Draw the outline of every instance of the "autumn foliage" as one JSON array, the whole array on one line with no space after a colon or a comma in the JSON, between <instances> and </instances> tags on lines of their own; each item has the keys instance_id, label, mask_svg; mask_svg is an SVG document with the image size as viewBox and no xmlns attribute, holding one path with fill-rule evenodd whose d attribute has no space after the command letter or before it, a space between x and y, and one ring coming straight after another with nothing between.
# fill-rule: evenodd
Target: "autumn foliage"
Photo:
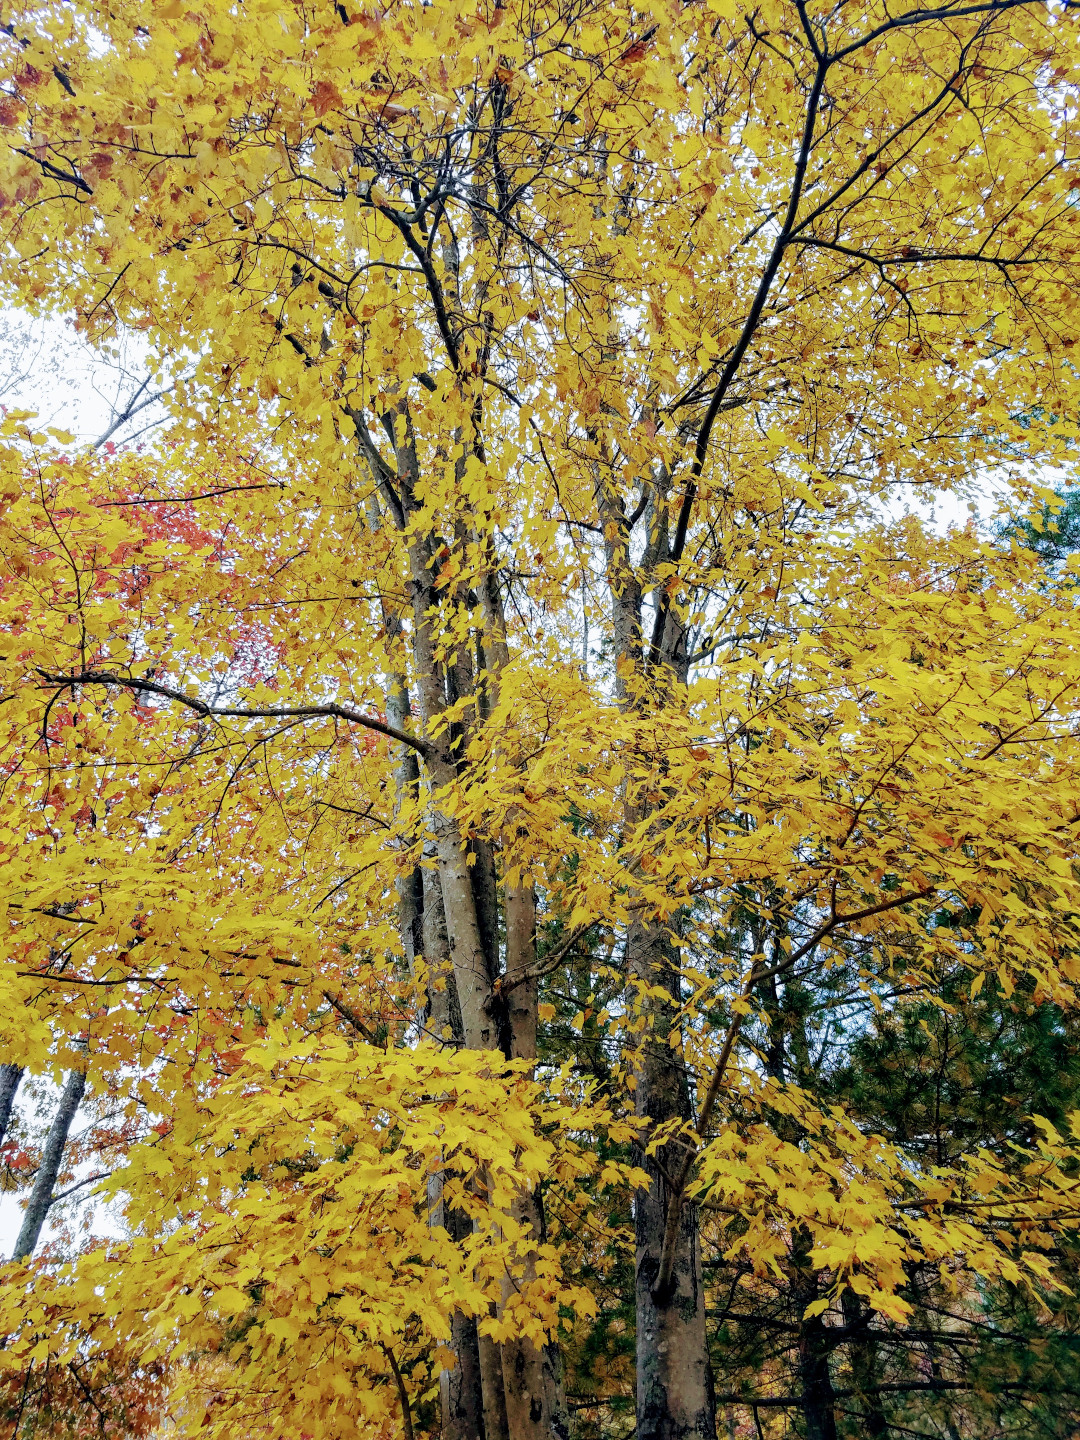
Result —
<instances>
[{"instance_id":1,"label":"autumn foliage","mask_svg":"<svg viewBox=\"0 0 1080 1440\"><path fill-rule=\"evenodd\" d=\"M0 433L0 845L6 937L0 961L0 1061L15 1087L75 1076L87 1128L69 1143L37 1138L24 1115L7 1143L7 1182L59 1220L0 1276L0 1413L10 1435L391 1436L479 1440L716 1440L718 1416L730 1435L1071 1434L1076 1420L1080 936L1080 674L1075 566L1030 536L1055 524L1080 440L1076 17L1069 3L995 0L908 6L804 0L564 3L49 0L6 6L0 28L0 285L8 302L70 315L92 345L137 333L169 414L152 438L95 449L9 413ZM930 510L991 496L1011 521L946 528ZM64 1218L67 1186L93 1197L87 1231Z\"/></svg>"}]
</instances>

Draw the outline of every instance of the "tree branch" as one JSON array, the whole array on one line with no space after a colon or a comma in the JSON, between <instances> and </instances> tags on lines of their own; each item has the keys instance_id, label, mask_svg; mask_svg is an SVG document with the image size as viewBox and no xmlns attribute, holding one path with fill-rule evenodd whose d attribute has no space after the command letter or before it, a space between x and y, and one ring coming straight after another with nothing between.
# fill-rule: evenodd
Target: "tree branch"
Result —
<instances>
[{"instance_id":1,"label":"tree branch","mask_svg":"<svg viewBox=\"0 0 1080 1440\"><path fill-rule=\"evenodd\" d=\"M696 437L694 459L678 517L674 539L669 559L677 565L681 559L686 541L690 517L707 453L713 426L758 326L767 299L795 224L812 147L817 112L830 60L828 56L819 54L807 103L802 137L785 214L745 322L718 381ZM659 596L649 654L650 666L659 665L664 632L670 608L670 595L665 588Z\"/></svg>"},{"instance_id":2,"label":"tree branch","mask_svg":"<svg viewBox=\"0 0 1080 1440\"><path fill-rule=\"evenodd\" d=\"M80 685L114 686L142 694L153 694L173 701L207 718L271 719L286 718L334 718L369 729L410 748L427 760L433 751L427 743L372 717L344 706L334 704L288 707L216 707L173 688L154 681L105 672L87 671L63 675L40 669L36 672L47 682L63 689L73 689Z\"/></svg>"}]
</instances>

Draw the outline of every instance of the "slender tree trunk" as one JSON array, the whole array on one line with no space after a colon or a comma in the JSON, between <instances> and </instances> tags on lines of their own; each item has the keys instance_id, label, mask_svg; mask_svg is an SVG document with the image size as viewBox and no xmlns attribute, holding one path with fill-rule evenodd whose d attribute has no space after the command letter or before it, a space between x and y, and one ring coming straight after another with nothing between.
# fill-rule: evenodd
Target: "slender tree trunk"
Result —
<instances>
[{"instance_id":1,"label":"slender tree trunk","mask_svg":"<svg viewBox=\"0 0 1080 1440\"><path fill-rule=\"evenodd\" d=\"M887 1435L889 1427L883 1411L877 1386L879 1382L877 1344L868 1324L869 1318L856 1294L848 1288L842 1293L842 1305L846 1328L854 1332L848 1343L853 1385L862 1411L861 1422L865 1434L875 1440Z\"/></svg>"},{"instance_id":2,"label":"slender tree trunk","mask_svg":"<svg viewBox=\"0 0 1080 1440\"><path fill-rule=\"evenodd\" d=\"M486 1425L480 1347L476 1318L455 1310L451 1317L451 1347L457 1363L440 1377L443 1440L506 1440L505 1426L489 1431ZM422 871L423 908L422 925L422 950L428 968L429 1026L435 1038L451 1044L462 1044L461 1016L450 958L441 887L436 869ZM444 1226L453 1244L461 1244L472 1229L467 1215L445 1204L442 1173L433 1176L429 1186L430 1224Z\"/></svg>"},{"instance_id":3,"label":"slender tree trunk","mask_svg":"<svg viewBox=\"0 0 1080 1440\"><path fill-rule=\"evenodd\" d=\"M423 942L423 885L420 867L416 866L399 875L397 883L399 928L403 954L411 976ZM419 762L415 751L407 745L398 744L391 748L395 752L394 769L395 792L394 805L395 819L399 818L403 807L411 802L415 806L419 793ZM385 706L388 723L399 731L407 731L412 712L406 675L393 669L387 676ZM383 623L392 651L403 639L404 627L398 610L381 597L380 602ZM368 523L373 531L382 529L383 519L377 488L373 487L367 498Z\"/></svg>"},{"instance_id":4,"label":"slender tree trunk","mask_svg":"<svg viewBox=\"0 0 1080 1440\"><path fill-rule=\"evenodd\" d=\"M639 1152L638 1163L650 1176L650 1185L635 1195L637 1440L715 1440L716 1427L713 1379L708 1347L705 1302L696 1207L686 1196L672 1196L665 1174L678 1170L682 1155L669 1150L652 1157ZM679 969L664 923L645 917L630 922L627 938L628 980L644 994L661 986L670 998L644 1000L647 1027L635 1077L636 1113L654 1127L692 1119L692 1105L680 1046L668 1043L678 1006ZM634 711L642 702L642 571L647 572L667 546L664 524L650 514L651 530L641 571L631 562L628 528L622 500L602 491L609 592L612 598L617 698L623 711ZM656 1289L670 1203L680 1204L679 1225L670 1282L662 1294ZM626 814L627 826L640 824L645 814L631 805ZM682 671L676 673L665 650L666 675L686 679ZM677 626L668 626L672 640L677 639Z\"/></svg>"},{"instance_id":5,"label":"slender tree trunk","mask_svg":"<svg viewBox=\"0 0 1080 1440\"><path fill-rule=\"evenodd\" d=\"M792 1272L792 1296L800 1326L797 1347L797 1363L805 1428L806 1440L836 1440L835 1401L829 1363L831 1345L821 1316L802 1318L806 1308L818 1298L818 1275L811 1267L809 1259L810 1239L808 1232L797 1230L793 1238Z\"/></svg>"},{"instance_id":6,"label":"slender tree trunk","mask_svg":"<svg viewBox=\"0 0 1080 1440\"><path fill-rule=\"evenodd\" d=\"M458 1362L453 1370L442 1372L442 1433L445 1440L503 1440L509 1434L504 1409L493 1416L490 1429L484 1399L480 1342L475 1318L456 1310L451 1318L452 1346ZM447 1230L454 1244L462 1244L471 1230L471 1224L461 1211L450 1210L447 1214ZM485 1344L493 1349L492 1343L485 1339Z\"/></svg>"},{"instance_id":7,"label":"slender tree trunk","mask_svg":"<svg viewBox=\"0 0 1080 1440\"><path fill-rule=\"evenodd\" d=\"M414 971L416 958L422 953L424 900L422 870L417 864L400 875L397 882L398 896L399 929L404 957L410 973ZM399 744L395 767L395 814L399 815L404 805L415 805L419 795L419 764L414 750ZM396 674L389 678L386 697L387 720L396 729L406 731L411 717L411 706L404 676ZM388 619L387 627L391 634L400 633L400 621Z\"/></svg>"},{"instance_id":8,"label":"slender tree trunk","mask_svg":"<svg viewBox=\"0 0 1080 1440\"><path fill-rule=\"evenodd\" d=\"M462 1015L450 952L444 897L438 870L416 866L403 872L398 881L399 934L410 975L415 973L417 959L423 955L427 968L427 1022L434 1038L448 1044L464 1044ZM508 1440L504 1409L500 1410L501 1377L488 1399L486 1425L481 1344L492 1350L492 1341L480 1341L475 1318L456 1310L451 1317L451 1347L456 1363L440 1375L442 1440ZM468 1216L444 1204L444 1177L441 1172L430 1176L428 1191L430 1226L445 1228L452 1242L460 1244L472 1230ZM395 764L395 813L399 815L403 805L418 802L420 774L416 752L402 745ZM385 703L389 724L404 731L413 712L404 675L391 674ZM383 606L384 621L390 641L400 641L405 631L399 616ZM374 524L381 523L374 494L369 504ZM425 694L429 706L436 703L435 686L429 685Z\"/></svg>"},{"instance_id":9,"label":"slender tree trunk","mask_svg":"<svg viewBox=\"0 0 1080 1440\"><path fill-rule=\"evenodd\" d=\"M493 982L499 971L498 891L494 847L489 839L473 836L467 843L468 867L479 934L488 973ZM467 769L465 751L481 716L484 697L479 689L477 672L469 646L463 643L457 650L451 663L445 667L445 685L446 703L452 707L460 701L471 703L471 713L464 714L452 723L449 730L455 767L459 775ZM466 546L473 539L460 524L456 540L460 546ZM504 1037L498 1036L500 1047L505 1050Z\"/></svg>"},{"instance_id":10,"label":"slender tree trunk","mask_svg":"<svg viewBox=\"0 0 1080 1440\"><path fill-rule=\"evenodd\" d=\"M48 1212L53 1200L53 1194L70 1128L85 1091L86 1074L84 1070L74 1069L68 1072L58 1108L52 1123L13 1254L13 1260L22 1261L29 1258L36 1246Z\"/></svg>"},{"instance_id":11,"label":"slender tree trunk","mask_svg":"<svg viewBox=\"0 0 1080 1440\"><path fill-rule=\"evenodd\" d=\"M435 583L434 550L430 536L416 535L409 545L409 589L412 613L412 654L418 711L430 745L426 766L433 793L430 815L442 922L434 920L434 905L425 904L425 930L434 925L439 931L439 967L451 971L460 1031L451 1025L450 999L445 1010L438 1001L432 1024L437 1034L450 1025L458 1041L475 1050L494 1049L498 1038L491 1005L496 969L491 915L483 909L489 890L486 877L476 882L469 866L468 843L455 819L440 808L438 792L453 784L459 772L461 736L452 732L431 736L448 707L447 678L436 655L433 625L441 598ZM483 1433L484 1440L509 1440L500 1349L490 1337L477 1334L475 1353L471 1347L476 1325L459 1316L454 1333L457 1379L450 1379L443 1412L447 1425L461 1424L472 1437ZM412 491L419 471L406 404L401 404L405 435L395 446L397 472L393 479L408 514L413 507ZM379 462L368 456L375 485L381 484ZM475 1380L478 1373L482 1398L478 1409Z\"/></svg>"},{"instance_id":12,"label":"slender tree trunk","mask_svg":"<svg viewBox=\"0 0 1080 1440\"><path fill-rule=\"evenodd\" d=\"M637 1162L652 1176L648 1189L639 1190L635 1198L637 1362L637 1440L715 1440L715 1412L711 1366L709 1361L696 1206L689 1199L682 1199L679 1233L671 1282L665 1295L655 1291L670 1199L665 1173L678 1167L679 1153L668 1147L654 1158L641 1154ZM677 998L678 970L663 928L657 924L632 924L628 941L631 976L645 986L663 986L672 997L670 1002L651 1000L647 1007L652 1032L647 1035L636 1077L636 1113L657 1125L692 1116L688 1086L679 1051L667 1043Z\"/></svg>"},{"instance_id":13,"label":"slender tree trunk","mask_svg":"<svg viewBox=\"0 0 1080 1440\"><path fill-rule=\"evenodd\" d=\"M454 973L450 955L441 885L437 868L430 864L422 873L423 914L422 919L422 951L428 968L429 986L429 1025L433 1038L442 1042L459 1046L464 1044L464 1033Z\"/></svg>"},{"instance_id":14,"label":"slender tree trunk","mask_svg":"<svg viewBox=\"0 0 1080 1440\"><path fill-rule=\"evenodd\" d=\"M455 1357L454 1367L442 1371L440 1378L441 1430L443 1440L487 1440L479 1341L476 1319L456 1310L451 1316L451 1332L450 1347ZM444 1195L444 1175L438 1172L430 1177L428 1186L429 1222L432 1228L443 1226L453 1244L461 1244L471 1231L471 1223L466 1215L446 1205Z\"/></svg>"},{"instance_id":15,"label":"slender tree trunk","mask_svg":"<svg viewBox=\"0 0 1080 1440\"><path fill-rule=\"evenodd\" d=\"M821 1315L805 1318L806 1308L818 1299L819 1279L810 1262L811 1238L805 1228L793 1230L790 1273L790 1292L795 1321L799 1326L796 1356L806 1440L836 1440L835 1400L829 1364L832 1345ZM771 1077L784 1084L790 1071L795 1083L805 1086L812 1081L803 992L797 982L788 977L780 993L773 976L762 985L761 999L770 1024L770 1042L766 1057L766 1068ZM805 1133L790 1117L777 1113L772 1119L779 1137L788 1143L798 1144Z\"/></svg>"},{"instance_id":16,"label":"slender tree trunk","mask_svg":"<svg viewBox=\"0 0 1080 1440\"><path fill-rule=\"evenodd\" d=\"M475 1050L499 1048L508 1057L514 1052L504 1008L498 1004L499 946L497 878L493 845L484 837L466 837L454 817L440 807L439 792L452 785L462 772L470 730L496 702L498 676L508 660L500 598L493 574L485 579L480 600L490 657L480 647L475 669L471 652L463 645L445 666L437 657L433 625L446 596L438 587L437 542L418 534L408 546L415 694L430 748L425 762L433 794L430 814L447 944L464 1044ZM558 1351L548 1346L539 1358L515 1345L510 1356L486 1336L476 1337L485 1440L532 1440L568 1434L561 1388L557 1383ZM408 512L418 469L406 402L398 407L406 424L395 442L396 486ZM439 735L433 735L450 705L471 699L474 711L458 718ZM467 1365L459 1363L461 1394L468 1391ZM440 1030L449 1023L445 1014L433 1015L433 1029ZM535 1055L535 989L531 992L533 1049ZM458 1402L451 1393L447 1406L453 1424ZM533 1393L542 1393L539 1417L534 1412ZM533 1372L538 1366L545 1384L538 1390ZM538 1239L542 1232L542 1214L532 1226ZM535 1205L533 1196L522 1196L522 1206ZM458 544L472 538L458 531ZM515 1393L513 1406L508 1405L509 1388ZM524 1378L519 1361L526 1359Z\"/></svg>"},{"instance_id":17,"label":"slender tree trunk","mask_svg":"<svg viewBox=\"0 0 1080 1440\"><path fill-rule=\"evenodd\" d=\"M454 818L440 809L437 792L453 784L458 775L460 745L456 754L454 730L431 736L448 708L447 677L437 655L433 627L443 596L439 590L434 563L440 544L432 535L415 534L408 545L408 589L411 603L414 680L419 714L430 745L426 765L434 796L431 814L448 937L462 1018L465 1044L472 1049L490 1049L495 1043L490 1004L494 975L481 931L467 856L468 842ZM386 418L394 449L396 474L376 452L362 416L350 411L374 489L383 491L389 510L400 527L416 507L414 488L420 472L408 402L401 399Z\"/></svg>"},{"instance_id":18,"label":"slender tree trunk","mask_svg":"<svg viewBox=\"0 0 1080 1440\"><path fill-rule=\"evenodd\" d=\"M537 1017L538 983L536 972L535 928L536 924L536 895L532 883L523 878L519 884L506 886L506 951L507 1021L509 1028L512 1058L533 1061L537 1058Z\"/></svg>"},{"instance_id":19,"label":"slender tree trunk","mask_svg":"<svg viewBox=\"0 0 1080 1440\"><path fill-rule=\"evenodd\" d=\"M489 1336L480 1334L478 1348L483 1400L483 1421L486 1440L519 1440L510 1428L509 1415L506 1400L502 1358L502 1347Z\"/></svg>"},{"instance_id":20,"label":"slender tree trunk","mask_svg":"<svg viewBox=\"0 0 1080 1440\"><path fill-rule=\"evenodd\" d=\"M536 938L536 892L530 877L523 876L505 884L504 903L506 946L505 1000L501 1015L503 1048L510 1058L534 1062L537 1057L538 1002ZM569 1427L560 1348L553 1337L542 1348L523 1338L502 1343L502 1362L508 1419L513 1440L567 1440ZM509 662L501 595L494 574L489 572L481 589L480 601L485 623L489 673L485 679L483 702L487 712L497 703L499 679ZM518 1224L528 1229L536 1245L544 1242L545 1226L541 1193L537 1190L519 1192L511 1213ZM526 1281L536 1274L531 1253L523 1266ZM511 1294L509 1279L504 1286L504 1304Z\"/></svg>"},{"instance_id":21,"label":"slender tree trunk","mask_svg":"<svg viewBox=\"0 0 1080 1440\"><path fill-rule=\"evenodd\" d=\"M23 1067L12 1064L0 1065L0 1144L3 1144L10 1121L16 1094L24 1071Z\"/></svg>"},{"instance_id":22,"label":"slender tree trunk","mask_svg":"<svg viewBox=\"0 0 1080 1440\"><path fill-rule=\"evenodd\" d=\"M502 1360L508 1418L512 1437L531 1437L535 1440L567 1440L569 1427L559 1347L553 1341L539 1349L526 1337L502 1342ZM507 1022L510 1038L511 1058L533 1061L537 1058L537 996L535 932L536 900L533 885L525 879L506 889ZM538 1190L519 1192L511 1211L516 1222L530 1231L534 1243L543 1243L545 1229L541 1194ZM536 1276L531 1254L525 1260L523 1279L527 1282ZM511 1298L514 1286L508 1278L504 1285L504 1304Z\"/></svg>"},{"instance_id":23,"label":"slender tree trunk","mask_svg":"<svg viewBox=\"0 0 1080 1440\"><path fill-rule=\"evenodd\" d=\"M468 843L455 819L441 810L436 792L431 818L436 846L449 945L461 1011L465 1045L474 1050L494 1049L497 1037L490 1007L494 981L490 958L482 936L468 857ZM446 710L445 688L441 680L431 630L431 573L426 548L417 541L410 548L414 628L413 636L418 696L425 729L428 734ZM443 753L441 739L433 743L427 766L435 792L452 785L458 774L453 757Z\"/></svg>"}]
</instances>

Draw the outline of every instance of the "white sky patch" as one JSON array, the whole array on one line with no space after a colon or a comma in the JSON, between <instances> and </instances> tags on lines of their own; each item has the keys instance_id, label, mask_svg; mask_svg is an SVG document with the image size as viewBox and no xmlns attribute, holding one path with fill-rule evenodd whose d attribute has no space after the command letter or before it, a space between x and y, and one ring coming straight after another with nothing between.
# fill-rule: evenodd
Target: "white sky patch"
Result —
<instances>
[{"instance_id":1,"label":"white sky patch","mask_svg":"<svg viewBox=\"0 0 1080 1440\"><path fill-rule=\"evenodd\" d=\"M0 309L0 404L8 410L35 411L40 427L54 427L73 434L77 446L92 445L106 436L117 415L135 399L136 404L158 393L144 362L145 351L135 336L121 339L110 358L95 351L77 334L71 321L56 317L33 317L14 308ZM117 442L136 436L141 425L161 412L147 405L116 436Z\"/></svg>"}]
</instances>

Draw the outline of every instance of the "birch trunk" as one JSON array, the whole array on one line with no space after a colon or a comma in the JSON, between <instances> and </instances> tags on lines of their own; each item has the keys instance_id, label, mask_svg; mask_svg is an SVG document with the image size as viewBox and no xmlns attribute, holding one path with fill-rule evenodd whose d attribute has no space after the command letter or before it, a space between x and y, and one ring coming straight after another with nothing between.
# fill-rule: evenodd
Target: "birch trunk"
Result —
<instances>
[{"instance_id":1,"label":"birch trunk","mask_svg":"<svg viewBox=\"0 0 1080 1440\"><path fill-rule=\"evenodd\" d=\"M439 588L435 558L442 548L434 535L415 534L408 547L415 696L428 746L425 765L431 788L430 819L447 952L460 1019L460 1039L472 1050L500 1049L508 1058L515 1050L504 1008L498 1004L499 940L497 879L494 849L486 838L467 836L439 799L464 772L470 729L489 713L497 694L498 676L509 660L501 604L493 570L482 583L479 604L485 628L475 659L464 645L444 664L436 656L436 626L446 595ZM508 1353L481 1334L476 1341L485 1440L529 1440L568 1435L556 1348L547 1346L541 1355L530 1346L513 1344ZM412 488L418 472L407 402L397 405L405 426L393 426L396 475L390 473L358 426L358 438L377 485L384 481L405 507L398 522L413 508ZM470 1365L460 1347L472 1345L464 1318L454 1334L459 1363L448 1382L444 1406L445 1424L480 1427ZM535 1056L536 986L524 989L519 1005L522 1034L531 1024L530 1058ZM538 1239L543 1232L537 1197L522 1195L519 1202ZM452 1021L432 990L432 1028L440 1034ZM458 529L457 542L463 544L476 538ZM453 723L445 724L449 707L455 706ZM471 701L471 715L456 704ZM529 954L535 956L530 925ZM403 925L412 912L402 907ZM541 1395L539 1416L533 1395Z\"/></svg>"},{"instance_id":2,"label":"birch trunk","mask_svg":"<svg viewBox=\"0 0 1080 1440\"><path fill-rule=\"evenodd\" d=\"M422 870L417 864L400 875L397 882L399 926L403 954L411 976L414 972L416 959L422 953L424 900ZM415 751L404 745L399 745L395 768L395 815L399 814L405 804L415 805L419 794L419 766ZM396 674L390 677L386 697L386 711L388 722L399 731L407 731L412 716L408 690L403 676ZM400 621L393 628L400 632Z\"/></svg>"},{"instance_id":3,"label":"birch trunk","mask_svg":"<svg viewBox=\"0 0 1080 1440\"><path fill-rule=\"evenodd\" d=\"M471 1049L493 1049L497 1039L490 1005L495 977L481 931L468 857L468 843L456 821L439 806L439 792L451 786L457 778L457 767L441 736L432 741L427 763L434 794L431 814L450 953L462 1016L464 1043ZM425 731L429 736L446 711L446 691L439 672L432 633L432 596L429 547L416 540L410 547L411 588L414 626L413 639L418 695Z\"/></svg>"},{"instance_id":4,"label":"birch trunk","mask_svg":"<svg viewBox=\"0 0 1080 1440\"><path fill-rule=\"evenodd\" d=\"M439 807L439 792L452 785L457 776L456 764L439 739L432 744L427 763L433 794L431 818L448 952L461 1018L461 1037L470 1050L494 1049L497 1039L491 1004L495 978L478 919L473 879L470 873L467 842L455 820ZM410 548L411 588L413 607L413 640L418 694L425 731L429 736L446 709L446 691L435 656L432 629L433 596L427 546L415 540ZM500 1349L488 1336L478 1334L477 1353L482 1395L482 1422L485 1440L520 1440L508 1430ZM479 1415L469 1422L478 1427Z\"/></svg>"},{"instance_id":5,"label":"birch trunk","mask_svg":"<svg viewBox=\"0 0 1080 1440\"><path fill-rule=\"evenodd\" d=\"M440 1388L443 1440L506 1440L505 1427L500 1429L496 1418L492 1427L486 1426L480 1348L476 1319L456 1310L451 1317L451 1348L456 1360L454 1367L441 1373ZM461 1016L450 959L441 887L436 870L429 869L422 873L423 897L422 946L429 977L429 1026L435 1038L450 1044L462 1044ZM433 1176L429 1189L431 1224L444 1226L453 1244L460 1244L472 1230L467 1215L446 1205L443 1196L443 1175Z\"/></svg>"}]
</instances>

